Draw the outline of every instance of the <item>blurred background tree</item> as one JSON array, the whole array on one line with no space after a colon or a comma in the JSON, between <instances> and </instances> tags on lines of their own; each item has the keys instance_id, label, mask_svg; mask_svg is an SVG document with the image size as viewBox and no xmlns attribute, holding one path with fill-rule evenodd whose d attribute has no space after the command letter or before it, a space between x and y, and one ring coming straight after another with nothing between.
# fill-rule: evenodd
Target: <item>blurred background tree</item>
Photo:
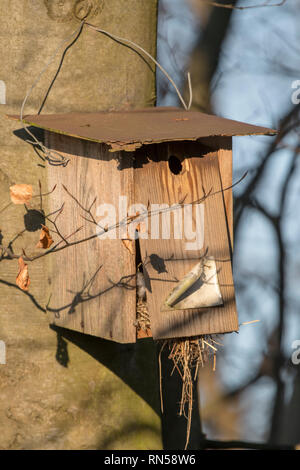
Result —
<instances>
[{"instance_id":1,"label":"blurred background tree","mask_svg":"<svg viewBox=\"0 0 300 470\"><path fill-rule=\"evenodd\" d=\"M217 2L206 0L160 0L158 39L158 58L184 88L187 72L190 71L193 85L193 108L230 118L280 129L279 137L273 139L262 137L234 138L234 182L247 170L247 178L234 189L235 203L235 233L234 274L240 323L257 319L261 322L241 327L240 332L223 337L223 348L219 351L217 372L213 373L209 367L200 371L200 388L202 425L207 437L217 439L235 439L278 444L297 444L300 440L300 368L290 360L295 349L292 341L300 339L299 305L300 299L298 286L300 273L298 206L300 187L298 158L299 148L299 106L297 102L297 80L299 76L300 49L297 45L299 37L300 2L289 1L221 0ZM158 77L158 105L177 105L177 99L169 85L159 72Z\"/></svg>"}]
</instances>

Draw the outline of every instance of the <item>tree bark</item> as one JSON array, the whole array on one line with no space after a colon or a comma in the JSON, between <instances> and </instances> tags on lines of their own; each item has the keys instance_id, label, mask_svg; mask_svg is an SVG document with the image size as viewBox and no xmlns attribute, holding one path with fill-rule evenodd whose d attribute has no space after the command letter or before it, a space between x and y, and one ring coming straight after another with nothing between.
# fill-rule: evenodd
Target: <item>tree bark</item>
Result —
<instances>
[{"instance_id":1,"label":"tree bark","mask_svg":"<svg viewBox=\"0 0 300 470\"><path fill-rule=\"evenodd\" d=\"M161 449L161 425L159 407L157 365L154 343L148 339L135 345L121 345L58 328L49 328L50 319L45 311L46 302L47 262L41 260L29 265L31 281L30 296L16 288L17 261L0 262L0 294L1 312L0 339L6 342L7 364L0 366L0 395L1 449ZM24 140L24 134L19 123L8 121L4 114L18 114L25 95L59 43L80 25L74 17L73 8L84 3L73 0L44 2L40 0L0 0L0 6L5 15L0 34L1 79L6 83L6 104L1 104L0 131L1 152L0 173L0 211L9 201L9 186L14 183L30 183L38 195L38 180L46 189L47 167ZM149 106L155 104L155 70L133 51L100 34L84 28L79 38L67 52L62 66L44 106L43 113L54 113L86 110L90 111ZM155 55L156 43L157 0L92 0L93 12L90 22L118 35L133 40ZM8 243L24 226L24 206L11 206L1 214L1 227L4 245ZM60 62L59 56L43 77L24 112L36 114ZM39 231L27 232L15 244L17 250L29 248L38 241Z\"/></svg>"}]
</instances>

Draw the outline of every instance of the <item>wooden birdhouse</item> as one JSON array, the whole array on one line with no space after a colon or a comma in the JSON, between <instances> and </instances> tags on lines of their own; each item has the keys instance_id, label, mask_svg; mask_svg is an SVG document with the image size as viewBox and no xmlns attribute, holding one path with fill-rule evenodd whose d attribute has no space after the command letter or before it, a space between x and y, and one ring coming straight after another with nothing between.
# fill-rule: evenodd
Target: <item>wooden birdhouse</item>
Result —
<instances>
[{"instance_id":1,"label":"wooden birdhouse","mask_svg":"<svg viewBox=\"0 0 300 470\"><path fill-rule=\"evenodd\" d=\"M276 131L197 112L185 111L175 108L155 108L131 111L25 116L24 123L45 129L45 146L65 158L66 165L52 164L47 166L49 191L56 184L56 189L49 198L49 213L60 214L56 223L65 240L60 242L63 249L52 254L51 297L50 309L53 313L53 322L60 326L122 343L134 343L138 336L151 336L155 339L194 337L201 335L237 331L238 325L232 269L233 227L232 184L232 135L271 135ZM139 299L143 301L150 320L151 329L137 333L137 306Z\"/></svg>"}]
</instances>

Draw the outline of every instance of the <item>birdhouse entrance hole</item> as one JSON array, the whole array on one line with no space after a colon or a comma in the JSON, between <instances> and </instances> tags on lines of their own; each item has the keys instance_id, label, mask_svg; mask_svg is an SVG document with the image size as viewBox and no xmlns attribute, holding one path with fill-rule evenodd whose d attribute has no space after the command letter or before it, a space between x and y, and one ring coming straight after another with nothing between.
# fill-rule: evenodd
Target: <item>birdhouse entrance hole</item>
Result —
<instances>
[{"instance_id":1,"label":"birdhouse entrance hole","mask_svg":"<svg viewBox=\"0 0 300 470\"><path fill-rule=\"evenodd\" d=\"M172 173L176 175L180 174L182 170L182 164L179 158L174 155L171 155L169 158L168 163L169 161L169 168Z\"/></svg>"}]
</instances>

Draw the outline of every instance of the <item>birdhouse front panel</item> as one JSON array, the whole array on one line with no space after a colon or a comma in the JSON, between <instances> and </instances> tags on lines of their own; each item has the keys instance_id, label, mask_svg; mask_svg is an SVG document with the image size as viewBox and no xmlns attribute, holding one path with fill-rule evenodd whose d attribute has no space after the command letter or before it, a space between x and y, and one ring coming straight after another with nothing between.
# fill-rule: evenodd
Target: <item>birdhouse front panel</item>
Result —
<instances>
[{"instance_id":1,"label":"birdhouse front panel","mask_svg":"<svg viewBox=\"0 0 300 470\"><path fill-rule=\"evenodd\" d=\"M154 147L141 149L139 153L145 153L148 163L135 170L135 198L142 201L150 207L150 216L148 221L147 234L141 234L140 239L141 251L147 290L147 301L150 314L152 336L157 339L192 336L233 331L238 330L238 325L231 265L230 232L228 228L232 223L231 217L227 219L224 195L220 173L218 151L199 143L182 142L158 145ZM229 192L228 207L231 207L231 181L227 188Z\"/></svg>"}]
</instances>

